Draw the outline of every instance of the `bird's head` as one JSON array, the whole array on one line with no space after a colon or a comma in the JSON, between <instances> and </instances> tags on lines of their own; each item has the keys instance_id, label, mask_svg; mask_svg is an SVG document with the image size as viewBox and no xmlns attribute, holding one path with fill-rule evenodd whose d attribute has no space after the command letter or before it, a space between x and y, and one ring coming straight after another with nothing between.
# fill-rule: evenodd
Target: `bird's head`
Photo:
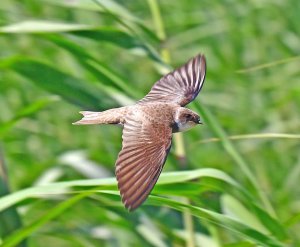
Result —
<instances>
[{"instance_id":1,"label":"bird's head","mask_svg":"<svg viewBox=\"0 0 300 247\"><path fill-rule=\"evenodd\" d=\"M175 121L175 127L173 128L173 132L180 132L185 131L193 127L198 124L202 124L202 123L198 114L186 108L182 107L181 107L176 110L174 119Z\"/></svg>"}]
</instances>

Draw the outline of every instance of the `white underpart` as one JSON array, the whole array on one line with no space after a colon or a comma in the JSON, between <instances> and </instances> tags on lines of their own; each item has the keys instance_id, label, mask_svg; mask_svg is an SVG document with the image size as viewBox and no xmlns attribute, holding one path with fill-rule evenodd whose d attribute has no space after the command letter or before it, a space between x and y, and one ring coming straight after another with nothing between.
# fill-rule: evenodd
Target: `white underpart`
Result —
<instances>
[{"instance_id":1,"label":"white underpart","mask_svg":"<svg viewBox=\"0 0 300 247\"><path fill-rule=\"evenodd\" d=\"M190 122L183 123L179 123L181 122L177 123L177 124L179 132L187 131L188 130L192 128L196 125L194 122L188 121Z\"/></svg>"},{"instance_id":2,"label":"white underpart","mask_svg":"<svg viewBox=\"0 0 300 247\"><path fill-rule=\"evenodd\" d=\"M180 109L178 109L175 114L174 119L176 123L178 128L178 132L182 132L190 129L196 125L196 123L192 121L185 122L183 123L181 122L179 117L180 111Z\"/></svg>"}]
</instances>

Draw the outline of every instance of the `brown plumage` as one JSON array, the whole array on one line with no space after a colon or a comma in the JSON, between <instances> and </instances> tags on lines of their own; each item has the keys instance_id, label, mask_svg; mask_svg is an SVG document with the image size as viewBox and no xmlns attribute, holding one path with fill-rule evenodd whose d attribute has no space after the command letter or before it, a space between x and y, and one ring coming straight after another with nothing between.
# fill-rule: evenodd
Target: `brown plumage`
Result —
<instances>
[{"instance_id":1,"label":"brown plumage","mask_svg":"<svg viewBox=\"0 0 300 247\"><path fill-rule=\"evenodd\" d=\"M192 111L183 107L189 103L197 96L201 89L205 78L206 68L206 63L204 55L197 55L181 67L166 75L156 82L148 94L134 105L117 108L101 112L97 112L81 111L84 117L79 121L73 124L115 124L123 126L122 145L122 149L116 162L116 175L122 200L126 208L133 210L140 206L148 196L157 181L171 147L172 133L177 132L184 131L200 123L200 117Z\"/></svg>"}]
</instances>

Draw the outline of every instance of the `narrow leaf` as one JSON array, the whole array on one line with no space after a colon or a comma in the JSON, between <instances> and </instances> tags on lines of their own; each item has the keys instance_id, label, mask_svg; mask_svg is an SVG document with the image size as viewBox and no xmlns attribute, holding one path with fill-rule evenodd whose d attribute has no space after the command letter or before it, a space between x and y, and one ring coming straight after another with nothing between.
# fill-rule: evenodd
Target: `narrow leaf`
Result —
<instances>
[{"instance_id":1,"label":"narrow leaf","mask_svg":"<svg viewBox=\"0 0 300 247\"><path fill-rule=\"evenodd\" d=\"M12 69L14 70L34 83L39 87L50 93L61 96L64 99L70 102L81 106L86 109L103 110L110 108L116 107L117 103L111 98L105 94L100 91L96 91L94 87L90 86L85 82L77 78L48 65L39 61L30 58L22 57L20 58L16 58L4 61L0 66Z\"/></svg>"},{"instance_id":2,"label":"narrow leaf","mask_svg":"<svg viewBox=\"0 0 300 247\"><path fill-rule=\"evenodd\" d=\"M3 123L0 123L0 137L3 137L19 120L23 118L28 117L34 114L55 101L58 100L58 97L52 97L46 97L42 99L37 100L30 104L23 107L20 111L16 113L14 117L8 121Z\"/></svg>"}]
</instances>

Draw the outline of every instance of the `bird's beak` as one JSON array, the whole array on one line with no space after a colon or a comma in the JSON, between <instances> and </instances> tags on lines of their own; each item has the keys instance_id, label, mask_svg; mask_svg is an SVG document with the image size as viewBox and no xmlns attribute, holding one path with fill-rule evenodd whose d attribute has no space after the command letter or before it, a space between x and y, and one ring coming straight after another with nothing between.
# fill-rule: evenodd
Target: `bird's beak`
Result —
<instances>
[{"instance_id":1,"label":"bird's beak","mask_svg":"<svg viewBox=\"0 0 300 247\"><path fill-rule=\"evenodd\" d=\"M201 122L200 117L197 122L197 124L203 124L203 122Z\"/></svg>"}]
</instances>

